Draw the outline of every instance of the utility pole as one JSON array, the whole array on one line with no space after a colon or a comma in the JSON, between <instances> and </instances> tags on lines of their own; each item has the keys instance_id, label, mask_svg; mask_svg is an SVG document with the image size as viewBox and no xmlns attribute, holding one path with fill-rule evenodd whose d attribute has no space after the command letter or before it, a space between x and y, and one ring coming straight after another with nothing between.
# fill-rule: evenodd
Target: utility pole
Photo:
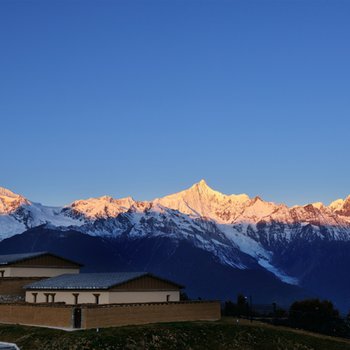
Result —
<instances>
[{"instance_id":1,"label":"utility pole","mask_svg":"<svg viewBox=\"0 0 350 350\"><path fill-rule=\"evenodd\" d=\"M250 322L254 321L253 320L253 308L252 297L251 295L249 296L250 300Z\"/></svg>"},{"instance_id":2,"label":"utility pole","mask_svg":"<svg viewBox=\"0 0 350 350\"><path fill-rule=\"evenodd\" d=\"M273 309L273 321L274 325L276 323L277 313L277 303L275 302L272 303Z\"/></svg>"}]
</instances>

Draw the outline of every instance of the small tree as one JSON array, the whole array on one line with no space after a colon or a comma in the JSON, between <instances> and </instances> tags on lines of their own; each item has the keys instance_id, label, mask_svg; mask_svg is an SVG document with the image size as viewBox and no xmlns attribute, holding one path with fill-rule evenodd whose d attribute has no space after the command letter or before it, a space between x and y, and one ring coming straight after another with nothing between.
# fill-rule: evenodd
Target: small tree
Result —
<instances>
[{"instance_id":1,"label":"small tree","mask_svg":"<svg viewBox=\"0 0 350 350\"><path fill-rule=\"evenodd\" d=\"M227 316L237 316L237 305L231 301L229 300L225 302L224 309L224 315Z\"/></svg>"},{"instance_id":2,"label":"small tree","mask_svg":"<svg viewBox=\"0 0 350 350\"><path fill-rule=\"evenodd\" d=\"M242 316L243 315L248 316L249 306L247 300L247 298L242 294L238 294L237 299L237 312L238 316Z\"/></svg>"},{"instance_id":3,"label":"small tree","mask_svg":"<svg viewBox=\"0 0 350 350\"><path fill-rule=\"evenodd\" d=\"M319 299L308 299L310 300L298 301L293 303L290 308L289 313L289 321L292 326L326 334L335 334L339 324L340 319L338 310L336 310L331 302L327 300L320 301Z\"/></svg>"},{"instance_id":4,"label":"small tree","mask_svg":"<svg viewBox=\"0 0 350 350\"><path fill-rule=\"evenodd\" d=\"M186 301L190 300L186 292L181 291L180 294L180 300L182 301Z\"/></svg>"}]
</instances>

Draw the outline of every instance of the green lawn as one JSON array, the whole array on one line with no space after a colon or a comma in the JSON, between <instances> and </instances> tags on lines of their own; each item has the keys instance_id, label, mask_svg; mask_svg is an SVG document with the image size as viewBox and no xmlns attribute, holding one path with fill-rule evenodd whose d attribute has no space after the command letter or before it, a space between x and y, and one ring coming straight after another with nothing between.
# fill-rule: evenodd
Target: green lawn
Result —
<instances>
[{"instance_id":1,"label":"green lawn","mask_svg":"<svg viewBox=\"0 0 350 350\"><path fill-rule=\"evenodd\" d=\"M241 320L238 325L233 319L226 318L218 322L191 322L160 324L101 329L97 332L93 330L68 332L50 329L9 325L0 325L0 341L15 342L22 350L41 349L50 350L54 349L61 350L118 349L162 349L169 350L176 349L180 350L189 349L233 349L246 350L250 349L285 350L293 349L304 350L310 349L321 350L341 350L350 349L350 341L299 331L271 326L255 322L251 323Z\"/></svg>"}]
</instances>

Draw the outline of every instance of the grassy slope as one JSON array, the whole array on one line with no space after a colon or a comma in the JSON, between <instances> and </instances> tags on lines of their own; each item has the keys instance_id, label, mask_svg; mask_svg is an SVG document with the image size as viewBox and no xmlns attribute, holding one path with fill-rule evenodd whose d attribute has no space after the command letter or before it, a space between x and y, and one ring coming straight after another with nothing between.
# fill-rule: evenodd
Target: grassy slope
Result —
<instances>
[{"instance_id":1,"label":"grassy slope","mask_svg":"<svg viewBox=\"0 0 350 350\"><path fill-rule=\"evenodd\" d=\"M0 325L0 341L16 342L22 350L41 349L49 350L54 349L84 350L95 349L103 350L122 349L164 349L168 350L177 349L235 349L246 350L250 349L283 350L292 349L305 350L309 349L322 350L341 350L350 349L350 341L325 336L321 336L301 331L296 331L284 328L279 328L255 322L251 324L245 321L240 321L238 325L231 319L225 319L219 322L189 322L101 329L97 334L96 330L68 332L50 329L8 325Z\"/></svg>"}]
</instances>

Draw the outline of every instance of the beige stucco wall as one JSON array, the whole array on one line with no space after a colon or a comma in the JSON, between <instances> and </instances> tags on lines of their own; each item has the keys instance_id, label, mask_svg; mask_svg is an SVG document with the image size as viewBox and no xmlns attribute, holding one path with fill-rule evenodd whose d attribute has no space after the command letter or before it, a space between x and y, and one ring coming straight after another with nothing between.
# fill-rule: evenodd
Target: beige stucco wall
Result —
<instances>
[{"instance_id":1,"label":"beige stucco wall","mask_svg":"<svg viewBox=\"0 0 350 350\"><path fill-rule=\"evenodd\" d=\"M79 294L78 299L78 304L84 304L95 303L95 296L92 294L100 294L99 300L99 304L109 304L109 293L105 291L74 291L76 290L68 291L57 291L53 290L39 291L31 290L33 291L26 291L26 296L25 301L29 303L34 303L34 297L33 293L37 293L37 303L46 303L46 298L45 293L55 294L55 302L63 302L70 305L75 305L75 298L73 294L77 293ZM48 300L51 301L51 296Z\"/></svg>"},{"instance_id":2,"label":"beige stucco wall","mask_svg":"<svg viewBox=\"0 0 350 350\"><path fill-rule=\"evenodd\" d=\"M126 303L137 303L160 302L167 302L167 295L169 295L169 301L179 301L180 299L179 291L158 291L136 292L137 291L123 292L93 291L78 291L74 290L70 291L57 291L53 290L39 291L31 290L33 291L26 291L26 302L31 303L35 302L33 293L37 293L37 303L46 303L46 298L45 293L55 293L55 302L64 302L67 304L74 305L75 301L73 293L79 293L78 299L78 303L81 304L95 303L95 296L92 294L100 294L99 300L99 304ZM51 297L49 297L49 301L51 301Z\"/></svg>"},{"instance_id":3,"label":"beige stucco wall","mask_svg":"<svg viewBox=\"0 0 350 350\"><path fill-rule=\"evenodd\" d=\"M73 274L79 273L80 269L70 268L46 268L24 267L7 267L1 268L0 266L0 271L4 271L4 277L52 277L64 274L75 273Z\"/></svg>"}]
</instances>

